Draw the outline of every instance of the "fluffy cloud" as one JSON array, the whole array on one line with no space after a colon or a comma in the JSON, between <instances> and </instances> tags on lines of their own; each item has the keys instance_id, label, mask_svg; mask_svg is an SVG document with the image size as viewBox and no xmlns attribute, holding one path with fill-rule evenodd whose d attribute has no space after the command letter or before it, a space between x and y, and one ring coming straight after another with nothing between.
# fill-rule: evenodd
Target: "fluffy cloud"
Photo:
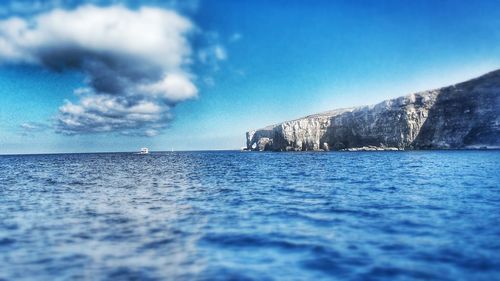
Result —
<instances>
[{"instance_id":1,"label":"fluffy cloud","mask_svg":"<svg viewBox=\"0 0 500 281\"><path fill-rule=\"evenodd\" d=\"M125 98L106 95L92 95L81 99L79 104L74 104L68 101L64 105L60 107L60 113L58 119L61 125L58 129L67 134L109 132L114 131L118 131L123 134L137 134L137 129L141 127L141 134L148 136L156 135L159 131L165 127L171 117L169 113L169 107L165 105L161 106L152 101L140 100L132 103Z\"/></svg>"},{"instance_id":2,"label":"fluffy cloud","mask_svg":"<svg viewBox=\"0 0 500 281\"><path fill-rule=\"evenodd\" d=\"M28 135L32 136L36 133L38 133L43 132L49 128L46 124L37 122L25 122L27 123L23 123L19 126L21 131L20 132L21 135L28 136Z\"/></svg>"},{"instance_id":3,"label":"fluffy cloud","mask_svg":"<svg viewBox=\"0 0 500 281\"><path fill-rule=\"evenodd\" d=\"M178 103L197 96L198 90L194 83L194 77L190 72L189 68L192 63L192 52L189 37L196 28L190 20L171 10L148 7L144 7L134 10L119 5L106 7L87 5L71 10L55 9L28 19L15 17L0 21L0 61L7 63L16 63L37 65L55 71L77 70L83 73L86 77L87 88L74 89L80 100L75 103L67 101L60 108L57 118L57 131L66 134L109 132L117 132L128 134L154 135L167 126L171 116L170 109ZM225 57L225 51L218 54Z\"/></svg>"}]
</instances>

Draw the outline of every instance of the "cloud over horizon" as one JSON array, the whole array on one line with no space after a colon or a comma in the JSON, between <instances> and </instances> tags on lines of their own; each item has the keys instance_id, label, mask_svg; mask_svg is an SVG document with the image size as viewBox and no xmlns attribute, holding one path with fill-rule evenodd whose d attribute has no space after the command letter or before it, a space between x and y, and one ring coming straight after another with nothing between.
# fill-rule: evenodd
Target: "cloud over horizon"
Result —
<instances>
[{"instance_id":1,"label":"cloud over horizon","mask_svg":"<svg viewBox=\"0 0 500 281\"><path fill-rule=\"evenodd\" d=\"M37 122L26 122L19 125L20 132L19 133L24 136L34 136L35 133L40 133L50 128L45 123Z\"/></svg>"},{"instance_id":2,"label":"cloud over horizon","mask_svg":"<svg viewBox=\"0 0 500 281\"><path fill-rule=\"evenodd\" d=\"M196 30L196 26L187 18L172 10L152 7L141 7L137 9L130 9L121 5L102 7L91 5L84 5L72 10L55 9L29 18L13 17L0 21L0 63L35 65L55 72L70 71L79 71L85 75L86 88L74 90L80 100L76 102L66 101L59 109L55 126L57 132L70 135L75 134L111 132L134 135L154 136L167 127L172 117L171 109L178 103L196 97L198 93L198 89L194 82L195 76L190 69L194 59L190 38Z\"/></svg>"}]
</instances>

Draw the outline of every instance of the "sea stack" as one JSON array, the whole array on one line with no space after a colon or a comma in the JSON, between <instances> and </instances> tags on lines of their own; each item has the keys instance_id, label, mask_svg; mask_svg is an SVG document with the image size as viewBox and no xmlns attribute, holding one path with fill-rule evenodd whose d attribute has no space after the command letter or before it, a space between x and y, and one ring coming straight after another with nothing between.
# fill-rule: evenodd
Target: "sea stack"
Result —
<instances>
[{"instance_id":1,"label":"sea stack","mask_svg":"<svg viewBox=\"0 0 500 281\"><path fill-rule=\"evenodd\" d=\"M375 105L333 110L247 132L247 150L260 151L285 151L356 150L400 150L423 149L496 149L500 147L500 69L474 79L448 87L416 93L401 97L384 101Z\"/></svg>"}]
</instances>

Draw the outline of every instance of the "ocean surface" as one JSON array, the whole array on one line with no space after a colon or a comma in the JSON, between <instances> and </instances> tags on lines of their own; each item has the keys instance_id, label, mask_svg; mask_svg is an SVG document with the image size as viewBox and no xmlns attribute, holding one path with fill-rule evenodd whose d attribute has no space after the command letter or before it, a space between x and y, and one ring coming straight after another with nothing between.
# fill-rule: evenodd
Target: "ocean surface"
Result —
<instances>
[{"instance_id":1,"label":"ocean surface","mask_svg":"<svg viewBox=\"0 0 500 281\"><path fill-rule=\"evenodd\" d=\"M0 280L489 280L500 280L500 151L333 152L329 153L246 153L228 152L169 152L140 155L127 153L0 156Z\"/></svg>"}]
</instances>

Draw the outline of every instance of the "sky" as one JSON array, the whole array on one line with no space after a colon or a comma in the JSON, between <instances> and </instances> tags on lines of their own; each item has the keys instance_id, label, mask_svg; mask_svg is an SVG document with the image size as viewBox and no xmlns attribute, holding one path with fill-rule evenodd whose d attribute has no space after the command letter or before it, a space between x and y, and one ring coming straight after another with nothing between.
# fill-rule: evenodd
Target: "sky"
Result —
<instances>
[{"instance_id":1,"label":"sky","mask_svg":"<svg viewBox=\"0 0 500 281\"><path fill-rule=\"evenodd\" d=\"M245 145L245 131L332 109L369 104L411 93L454 84L500 68L500 1L425 0L417 1L384 0L372 1L261 1L213 0L161 1L59 1L2 1L0 5L0 154L138 151L142 146L154 151L236 149Z\"/></svg>"}]
</instances>

